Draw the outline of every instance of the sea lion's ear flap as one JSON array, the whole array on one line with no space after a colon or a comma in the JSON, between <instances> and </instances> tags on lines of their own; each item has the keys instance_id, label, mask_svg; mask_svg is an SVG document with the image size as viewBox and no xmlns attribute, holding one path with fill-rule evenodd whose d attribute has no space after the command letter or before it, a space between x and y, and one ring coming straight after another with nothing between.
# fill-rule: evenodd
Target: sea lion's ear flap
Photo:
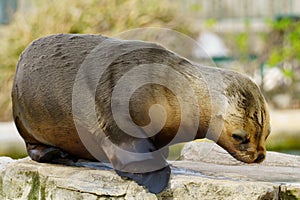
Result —
<instances>
[{"instance_id":1,"label":"sea lion's ear flap","mask_svg":"<svg viewBox=\"0 0 300 200\"><path fill-rule=\"evenodd\" d=\"M144 173L134 173L124 172L117 170L116 169L117 174L123 177L127 177L135 181L140 185L145 186L151 193L155 193L155 194L159 193L166 187L167 187L169 180L171 171L169 166L168 166L156 171Z\"/></svg>"}]
</instances>

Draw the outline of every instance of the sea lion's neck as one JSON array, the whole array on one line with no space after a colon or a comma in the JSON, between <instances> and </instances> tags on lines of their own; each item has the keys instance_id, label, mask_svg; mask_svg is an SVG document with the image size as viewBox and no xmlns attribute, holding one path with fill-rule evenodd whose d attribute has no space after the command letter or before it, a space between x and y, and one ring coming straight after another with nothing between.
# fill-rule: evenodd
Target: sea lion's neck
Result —
<instances>
[{"instance_id":1,"label":"sea lion's neck","mask_svg":"<svg viewBox=\"0 0 300 200\"><path fill-rule=\"evenodd\" d=\"M223 80L222 75L223 71L222 69L206 67L198 66L199 70L197 75L193 80L198 87L195 90L195 94L198 99L198 104L200 112L199 115L199 127L195 139L207 138L212 140L217 141L222 131L224 123L224 119L228 108L228 100L224 91L226 90L227 86L226 80ZM216 80L215 82L211 80Z\"/></svg>"}]
</instances>

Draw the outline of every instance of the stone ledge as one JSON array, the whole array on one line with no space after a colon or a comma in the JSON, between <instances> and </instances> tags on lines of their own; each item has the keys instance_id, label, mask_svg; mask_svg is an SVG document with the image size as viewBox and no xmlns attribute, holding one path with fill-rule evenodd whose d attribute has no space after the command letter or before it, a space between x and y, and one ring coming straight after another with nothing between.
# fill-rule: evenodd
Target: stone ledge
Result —
<instances>
[{"instance_id":1,"label":"stone ledge","mask_svg":"<svg viewBox=\"0 0 300 200\"><path fill-rule=\"evenodd\" d=\"M182 157L186 160L170 162L172 166L172 173L170 182L167 188L161 193L157 195L152 194L142 187L138 185L133 181L121 179L114 171L108 170L100 170L83 167L74 167L59 165L39 163L32 161L28 158L18 160L14 160L7 157L0 157L0 199L96 199L204 199L229 199L245 199L249 200L256 199L300 199L300 172L299 157L293 157L295 162L293 166L292 162L286 167L281 162L280 166L271 166L267 164L261 165L247 165L235 162L231 164L229 155L224 155L217 157L222 151L222 149L214 145L203 161L194 161L186 155L197 155L194 153L200 145L203 148L210 148L212 144L200 144L196 142L192 142L187 145L182 152ZM288 155L280 154L280 158L285 159L290 158ZM274 178L265 181L265 176L271 176ZM287 180L282 182L281 177L285 177ZM214 161L208 158L214 158ZM200 156L196 157L199 160Z\"/></svg>"}]
</instances>

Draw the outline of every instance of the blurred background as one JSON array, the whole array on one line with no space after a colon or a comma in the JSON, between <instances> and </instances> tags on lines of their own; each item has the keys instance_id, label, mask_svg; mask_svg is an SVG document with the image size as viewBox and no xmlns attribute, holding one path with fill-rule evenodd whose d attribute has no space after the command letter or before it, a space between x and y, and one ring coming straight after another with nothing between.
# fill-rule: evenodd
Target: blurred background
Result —
<instances>
[{"instance_id":1,"label":"blurred background","mask_svg":"<svg viewBox=\"0 0 300 200\"><path fill-rule=\"evenodd\" d=\"M205 51L196 47L178 45L185 57L203 64L211 65L212 63L222 68L232 69L248 75L259 85L269 105L271 112L272 133L268 140L266 149L300 155L300 16L300 1L296 0L246 0L242 1L236 0L150 0L48 0L0 0L0 154L17 158L26 156L24 145L12 122L12 118L10 92L16 64L21 53L27 45L37 38L56 33L76 33L103 34L112 37L120 33L134 28L155 27L168 28L187 35L197 41ZM175 159L182 144L172 148L172 155ZM175 44L179 42L175 40L170 39L170 43ZM165 38L169 39L166 31Z\"/></svg>"}]
</instances>

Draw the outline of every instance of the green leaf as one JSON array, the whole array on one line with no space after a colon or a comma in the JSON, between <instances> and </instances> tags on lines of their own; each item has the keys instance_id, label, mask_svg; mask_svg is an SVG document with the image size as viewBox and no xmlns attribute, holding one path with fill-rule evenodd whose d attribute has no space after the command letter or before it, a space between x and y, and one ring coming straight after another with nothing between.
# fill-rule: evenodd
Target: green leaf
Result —
<instances>
[{"instance_id":1,"label":"green leaf","mask_svg":"<svg viewBox=\"0 0 300 200\"><path fill-rule=\"evenodd\" d=\"M192 4L191 3L189 10L190 8L190 11L194 12L198 12L202 10L202 8L200 4L196 3Z\"/></svg>"},{"instance_id":2,"label":"green leaf","mask_svg":"<svg viewBox=\"0 0 300 200\"><path fill-rule=\"evenodd\" d=\"M282 71L284 75L285 76L291 78L293 77L293 73L292 69L283 69Z\"/></svg>"}]
</instances>

